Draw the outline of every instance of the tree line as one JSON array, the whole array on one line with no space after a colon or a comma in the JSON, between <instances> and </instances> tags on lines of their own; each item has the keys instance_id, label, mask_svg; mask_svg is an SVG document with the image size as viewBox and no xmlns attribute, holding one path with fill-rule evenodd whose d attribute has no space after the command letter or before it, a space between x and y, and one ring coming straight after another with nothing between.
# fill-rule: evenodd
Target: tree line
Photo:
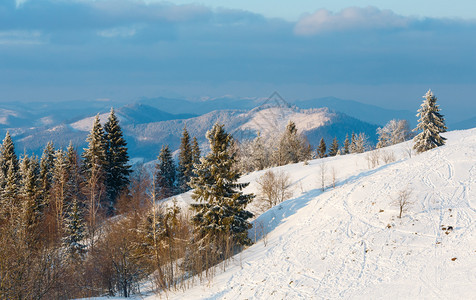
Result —
<instances>
[{"instance_id":1,"label":"tree line","mask_svg":"<svg viewBox=\"0 0 476 300\"><path fill-rule=\"evenodd\" d=\"M255 196L242 191L249 184L237 181L243 173L275 166L306 161L312 158L364 152L369 147L365 134L351 134L340 147L336 137L328 149L322 138L314 154L305 138L298 131L294 122L290 122L274 143L269 143L260 135L250 141L239 143L224 129L224 125L216 124L206 134L211 149L202 157L196 137L191 139L185 126L181 140L177 166L168 145L164 145L160 151L154 171L141 164L131 167L124 137L115 114L112 110L103 127L97 115L87 139L88 145L80 155L72 143L65 149L55 149L52 143L47 144L40 158L34 155L17 156L12 138L8 132L0 148L0 284L0 299L60 299L109 295L127 296L140 291L140 283L150 279L158 292L187 287L191 280L210 278L219 263L225 268L227 259L252 242L248 235L253 214L245 209ZM419 153L444 144L444 138L438 134L447 130L434 96L429 90L419 111L420 118L414 148ZM407 140L412 135L405 121L393 120L379 130L379 148ZM269 179L278 182L281 188L267 191L268 208L285 198L289 178ZM191 189L195 203L186 211L175 201L164 202L160 201ZM270 185L263 181L260 185Z\"/></svg>"}]
</instances>

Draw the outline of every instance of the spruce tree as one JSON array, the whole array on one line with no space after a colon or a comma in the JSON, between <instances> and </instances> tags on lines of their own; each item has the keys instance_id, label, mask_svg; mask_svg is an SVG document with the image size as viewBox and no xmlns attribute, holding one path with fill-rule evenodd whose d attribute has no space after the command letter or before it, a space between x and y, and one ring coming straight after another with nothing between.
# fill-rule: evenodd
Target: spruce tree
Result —
<instances>
[{"instance_id":1,"label":"spruce tree","mask_svg":"<svg viewBox=\"0 0 476 300\"><path fill-rule=\"evenodd\" d=\"M39 165L37 157L30 157L26 154L22 159L20 167L21 177L21 181L19 194L22 202L23 220L23 227L25 231L25 235L29 236L31 243L35 243L35 239L38 233L38 227L44 216L44 205L41 200L40 190L41 191L39 176Z\"/></svg>"},{"instance_id":2,"label":"spruce tree","mask_svg":"<svg viewBox=\"0 0 476 300\"><path fill-rule=\"evenodd\" d=\"M310 149L308 144L304 137L298 134L296 125L293 121L289 121L284 132L281 137L279 141L279 145L274 154L274 159L277 165L283 165L291 163L296 163L310 158L311 154L309 150Z\"/></svg>"},{"instance_id":3,"label":"spruce tree","mask_svg":"<svg viewBox=\"0 0 476 300\"><path fill-rule=\"evenodd\" d=\"M131 166L128 164L129 160L127 144L123 136L122 130L119 125L119 121L115 114L114 110L111 107L111 111L107 121L104 126L105 136L105 148L106 146L105 156L106 160L105 164L106 186L106 197L109 204L109 211L111 213L118 197L129 185L129 176L131 172Z\"/></svg>"},{"instance_id":4,"label":"spruce tree","mask_svg":"<svg viewBox=\"0 0 476 300\"><path fill-rule=\"evenodd\" d=\"M19 173L19 164L17 156L15 150L14 144L10 135L8 131L7 131L6 135L3 141L1 149L1 165L0 165L4 181L1 186L3 188L8 175L7 175L11 166L12 169L12 176L15 176L16 184L18 184L19 176L18 171Z\"/></svg>"},{"instance_id":5,"label":"spruce tree","mask_svg":"<svg viewBox=\"0 0 476 300\"><path fill-rule=\"evenodd\" d=\"M1 151L1 180L0 200L2 206L0 209L6 216L11 216L16 213L20 207L20 204L18 194L20 181L19 166L18 159L15 152L14 145L8 130L2 144Z\"/></svg>"},{"instance_id":6,"label":"spruce tree","mask_svg":"<svg viewBox=\"0 0 476 300\"><path fill-rule=\"evenodd\" d=\"M203 157L195 172L196 176L191 179L191 187L195 189L193 193L192 198L199 203L192 204L192 209L196 212L192 219L198 239L208 239L212 241L230 235L235 243L242 245L246 245L252 243L247 236L248 231L252 226L247 220L254 215L245 209L247 205L254 198L254 194L243 194L242 189L246 187L249 183L237 183L240 175L234 166L235 162L235 154L231 152L232 136L225 132L224 125L215 124L213 128L207 132L206 136L210 144L210 151L207 156Z\"/></svg>"},{"instance_id":7,"label":"spruce tree","mask_svg":"<svg viewBox=\"0 0 476 300\"><path fill-rule=\"evenodd\" d=\"M199 145L197 140L196 137L194 137L192 143L191 150L192 148L192 160L194 165L200 163L200 159L201 153ZM191 175L194 176L194 174Z\"/></svg>"},{"instance_id":8,"label":"spruce tree","mask_svg":"<svg viewBox=\"0 0 476 300\"><path fill-rule=\"evenodd\" d=\"M53 171L51 194L51 200L50 204L52 207L56 220L57 230L58 234L61 234L63 226L63 222L65 209L68 205L65 200L66 196L66 192L68 176L67 164L66 155L62 149L58 149L55 153L55 157Z\"/></svg>"},{"instance_id":9,"label":"spruce tree","mask_svg":"<svg viewBox=\"0 0 476 300\"><path fill-rule=\"evenodd\" d=\"M190 189L188 183L193 174L193 158L192 147L190 143L190 138L187 130L184 125L183 133L179 150L178 173L178 188L180 192L185 192Z\"/></svg>"},{"instance_id":10,"label":"spruce tree","mask_svg":"<svg viewBox=\"0 0 476 300\"><path fill-rule=\"evenodd\" d=\"M333 141L329 150L329 156L336 156L338 154L339 150L339 146L338 141L336 137L334 137Z\"/></svg>"},{"instance_id":11,"label":"spruce tree","mask_svg":"<svg viewBox=\"0 0 476 300\"><path fill-rule=\"evenodd\" d=\"M350 153L357 153L357 137L353 131L351 137L350 149Z\"/></svg>"},{"instance_id":12,"label":"spruce tree","mask_svg":"<svg viewBox=\"0 0 476 300\"><path fill-rule=\"evenodd\" d=\"M170 151L168 145L163 145L158 158L158 162L156 166L155 184L157 200L167 198L175 194L175 187L176 171L171 152Z\"/></svg>"},{"instance_id":13,"label":"spruce tree","mask_svg":"<svg viewBox=\"0 0 476 300\"><path fill-rule=\"evenodd\" d=\"M98 222L98 214L101 212L109 212L109 203L105 203L105 183L104 185L105 177L104 169L106 160L105 155L105 146L104 133L99 119L99 115L97 115L94 121L93 126L87 138L88 148L85 148L83 154L82 153L83 161L82 170L84 182L84 191L87 201L87 223L88 235L92 249L94 246L96 233Z\"/></svg>"},{"instance_id":14,"label":"spruce tree","mask_svg":"<svg viewBox=\"0 0 476 300\"><path fill-rule=\"evenodd\" d=\"M64 224L64 232L63 245L66 249L71 258L71 259L75 260L79 258L84 254L85 250L84 237L85 239L85 229L83 215L81 208L77 201L73 200L72 204L65 217Z\"/></svg>"},{"instance_id":15,"label":"spruce tree","mask_svg":"<svg viewBox=\"0 0 476 300\"><path fill-rule=\"evenodd\" d=\"M348 134L346 134L346 137L344 143L343 150L343 154L349 154L350 152L350 144Z\"/></svg>"},{"instance_id":16,"label":"spruce tree","mask_svg":"<svg viewBox=\"0 0 476 300\"><path fill-rule=\"evenodd\" d=\"M326 148L326 144L323 138L321 138L319 146L317 150L318 157L321 158L323 158L327 155L325 154L327 149Z\"/></svg>"},{"instance_id":17,"label":"spruce tree","mask_svg":"<svg viewBox=\"0 0 476 300\"><path fill-rule=\"evenodd\" d=\"M15 168L12 161L8 161L7 166L8 168L4 187L1 194L2 206L4 206L7 216L14 216L18 211L20 207L19 196L18 198L19 187L18 174L15 170Z\"/></svg>"},{"instance_id":18,"label":"spruce tree","mask_svg":"<svg viewBox=\"0 0 476 300\"><path fill-rule=\"evenodd\" d=\"M77 152L73 146L71 141L66 152L66 167L68 175L66 185L66 191L65 200L69 207L74 200L78 202L78 206L84 201L82 191L82 185L83 179L81 175L81 171L79 163L79 157Z\"/></svg>"},{"instance_id":19,"label":"spruce tree","mask_svg":"<svg viewBox=\"0 0 476 300\"><path fill-rule=\"evenodd\" d=\"M439 105L436 104L437 99L430 89L423 98L425 98L417 114L420 117L418 126L413 131L422 131L414 138L415 144L413 148L419 153L444 145L446 138L442 137L440 133L446 132L445 120L442 114L441 115Z\"/></svg>"},{"instance_id":20,"label":"spruce tree","mask_svg":"<svg viewBox=\"0 0 476 300\"><path fill-rule=\"evenodd\" d=\"M49 205L50 199L50 192L52 183L53 173L52 173L54 166L54 155L55 151L52 142L48 142L43 152L40 162L40 175L39 173L40 181L40 194L41 200L45 206Z\"/></svg>"},{"instance_id":21,"label":"spruce tree","mask_svg":"<svg viewBox=\"0 0 476 300\"><path fill-rule=\"evenodd\" d=\"M88 148L85 148L82 156L84 160L83 163L83 169L86 175L90 176L93 170L100 170L103 174L106 163L106 145L104 131L100 122L99 113L95 118L92 128L87 138Z\"/></svg>"}]
</instances>

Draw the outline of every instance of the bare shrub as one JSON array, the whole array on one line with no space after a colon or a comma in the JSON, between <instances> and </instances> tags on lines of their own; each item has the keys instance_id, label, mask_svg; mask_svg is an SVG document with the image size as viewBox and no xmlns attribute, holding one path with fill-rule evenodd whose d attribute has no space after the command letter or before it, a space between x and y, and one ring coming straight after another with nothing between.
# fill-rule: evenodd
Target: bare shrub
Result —
<instances>
[{"instance_id":1,"label":"bare shrub","mask_svg":"<svg viewBox=\"0 0 476 300\"><path fill-rule=\"evenodd\" d=\"M396 198L393 203L399 208L399 213L398 218L401 218L403 213L407 211L408 209L413 203L410 199L411 194L411 190L407 188L404 189L399 191Z\"/></svg>"},{"instance_id":2,"label":"bare shrub","mask_svg":"<svg viewBox=\"0 0 476 300\"><path fill-rule=\"evenodd\" d=\"M325 191L326 185L326 179L327 167L325 163L321 163L319 169L319 173L321 188L322 191Z\"/></svg>"},{"instance_id":3,"label":"bare shrub","mask_svg":"<svg viewBox=\"0 0 476 300\"><path fill-rule=\"evenodd\" d=\"M396 159L395 155L393 151L387 150L389 151L382 151L382 159L385 164L387 164L395 161Z\"/></svg>"},{"instance_id":4,"label":"bare shrub","mask_svg":"<svg viewBox=\"0 0 476 300\"><path fill-rule=\"evenodd\" d=\"M378 166L380 162L380 159L381 153L379 149L376 149L376 150L368 152L366 155L367 163L368 161L368 168L370 169L374 168Z\"/></svg>"},{"instance_id":5,"label":"bare shrub","mask_svg":"<svg viewBox=\"0 0 476 300\"><path fill-rule=\"evenodd\" d=\"M286 200L292 196L292 192L290 190L291 183L290 178L288 173L280 171L275 173L269 169L263 176L261 176L257 182L259 186L258 190L259 196L260 206L263 210L267 210L280 203Z\"/></svg>"}]
</instances>

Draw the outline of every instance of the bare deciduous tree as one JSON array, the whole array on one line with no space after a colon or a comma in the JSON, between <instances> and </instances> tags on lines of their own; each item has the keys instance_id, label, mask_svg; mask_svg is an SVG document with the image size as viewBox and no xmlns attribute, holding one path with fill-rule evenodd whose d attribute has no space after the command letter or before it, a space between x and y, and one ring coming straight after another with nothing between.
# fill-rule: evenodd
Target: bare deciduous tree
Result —
<instances>
[{"instance_id":1,"label":"bare deciduous tree","mask_svg":"<svg viewBox=\"0 0 476 300\"><path fill-rule=\"evenodd\" d=\"M281 171L276 173L270 170L269 169L257 182L259 186L259 198L261 205L260 205L263 210L267 210L280 203L286 200L292 196L290 189L291 184L289 175L286 173Z\"/></svg>"},{"instance_id":2,"label":"bare deciduous tree","mask_svg":"<svg viewBox=\"0 0 476 300\"><path fill-rule=\"evenodd\" d=\"M399 191L395 200L394 199L394 203L399 209L399 214L398 218L402 218L402 213L407 211L408 209L413 203L410 199L411 193L412 193L410 189L406 188Z\"/></svg>"}]
</instances>

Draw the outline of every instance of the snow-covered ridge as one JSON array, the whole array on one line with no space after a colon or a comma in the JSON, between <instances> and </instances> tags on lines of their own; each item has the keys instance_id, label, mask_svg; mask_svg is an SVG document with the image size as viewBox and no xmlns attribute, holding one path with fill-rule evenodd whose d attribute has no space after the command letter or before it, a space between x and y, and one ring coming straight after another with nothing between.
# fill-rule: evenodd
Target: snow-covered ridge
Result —
<instances>
[{"instance_id":1,"label":"snow-covered ridge","mask_svg":"<svg viewBox=\"0 0 476 300\"><path fill-rule=\"evenodd\" d=\"M294 197L264 213L254 221L258 240L254 245L235 257L225 272L216 276L212 281L183 292L168 293L168 298L187 299L419 299L472 299L476 292L476 161L476 129L444 133L448 139L446 145L418 155L408 156L411 141L380 150L380 155L393 154L397 161L369 168L368 153L315 160L306 165L302 163L275 168L289 173L293 182ZM397 218L398 209L393 203L398 191L409 190L413 204L401 219ZM329 187L322 193L319 178L323 164L326 171L327 185L331 185L332 169L336 175L336 188ZM261 171L244 176L242 180L252 182L245 192L257 192L256 180L265 172ZM188 202L185 194L181 201ZM449 225L454 230L445 230Z\"/></svg>"}]
</instances>

